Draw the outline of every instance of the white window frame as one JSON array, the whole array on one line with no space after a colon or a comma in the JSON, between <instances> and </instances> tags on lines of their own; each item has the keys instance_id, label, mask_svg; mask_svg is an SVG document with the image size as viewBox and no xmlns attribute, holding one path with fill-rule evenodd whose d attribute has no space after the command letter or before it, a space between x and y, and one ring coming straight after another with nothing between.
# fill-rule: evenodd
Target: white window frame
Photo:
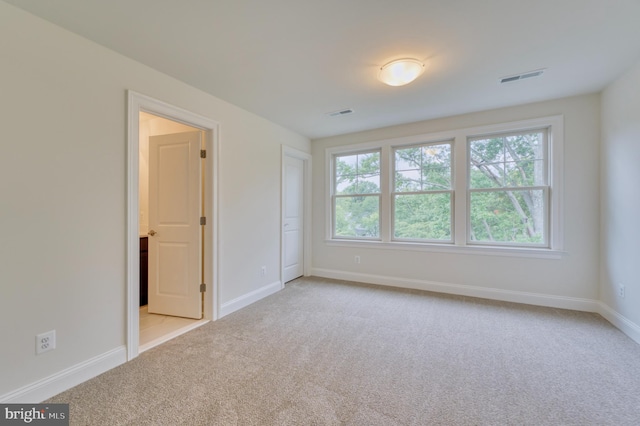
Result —
<instances>
[{"instance_id":1,"label":"white window frame","mask_svg":"<svg viewBox=\"0 0 640 426\"><path fill-rule=\"evenodd\" d=\"M382 164L382 156L381 149L378 148L370 149L342 152L336 153L331 156L331 219L331 235L332 239L341 240L366 240L381 241L380 235L376 237L371 237L365 236L361 237L353 236L340 236L335 234L336 226L336 216L335 211L337 202L337 198L373 197L378 197L378 212L379 216L378 223L379 235L381 231L382 227L380 215L382 208L381 202L382 196L382 187L378 193L359 193L357 194L339 195L335 193L336 185L336 169L335 171L336 158L340 156L344 156L376 153L380 153L380 180L382 183L382 177L381 172L383 167Z\"/></svg>"},{"instance_id":2,"label":"white window frame","mask_svg":"<svg viewBox=\"0 0 640 426\"><path fill-rule=\"evenodd\" d=\"M547 126L536 129L532 129L498 133L468 136L466 145L467 155L467 174L466 178L467 186L467 210L466 215L467 225L466 232L466 245L491 246L496 246L534 248L550 248L550 228L549 230L551 201L549 197L551 188L551 183L549 163L550 129ZM543 153L545 185L534 186L512 187L507 186L486 188L471 188L470 184L471 174L471 163L469 160L469 154L471 150L471 143L476 140L494 137L523 135L540 132L544 133ZM542 190L544 195L545 203L545 214L543 218L543 233L544 239L543 243L537 244L533 243L523 244L496 241L492 242L481 240L471 240L471 194L475 192L480 193L510 191Z\"/></svg>"},{"instance_id":3,"label":"white window frame","mask_svg":"<svg viewBox=\"0 0 640 426\"><path fill-rule=\"evenodd\" d=\"M453 244L455 237L454 215L455 209L454 196L455 198L455 166L454 141L450 139L449 140L437 141L407 145L396 145L391 147L391 152L392 166L391 175L392 181L390 189L390 196L391 208L390 212L391 218L391 241L404 242L430 243L445 244ZM397 195L416 195L419 194L450 194L450 239L446 240L421 239L415 238L401 238L395 236L395 204ZM407 148L431 146L432 145L449 145L451 158L450 169L450 177L451 185L449 190L425 190L413 192L397 192L395 176L396 174L396 151Z\"/></svg>"},{"instance_id":4,"label":"white window frame","mask_svg":"<svg viewBox=\"0 0 640 426\"><path fill-rule=\"evenodd\" d=\"M327 148L325 152L326 178L326 199L325 243L330 246L417 251L506 256L546 258L557 259L564 256L564 225L563 186L564 119L562 115L553 116L433 133ZM549 185L548 247L529 247L502 245L468 244L468 181L467 152L468 140L472 138L502 133L523 132L548 128L548 156L547 161ZM392 197L394 161L393 148L412 145L442 142L453 139L453 227L452 231L454 242L398 241L392 238ZM333 156L361 151L381 149L380 166L380 238L375 240L333 239Z\"/></svg>"}]
</instances>

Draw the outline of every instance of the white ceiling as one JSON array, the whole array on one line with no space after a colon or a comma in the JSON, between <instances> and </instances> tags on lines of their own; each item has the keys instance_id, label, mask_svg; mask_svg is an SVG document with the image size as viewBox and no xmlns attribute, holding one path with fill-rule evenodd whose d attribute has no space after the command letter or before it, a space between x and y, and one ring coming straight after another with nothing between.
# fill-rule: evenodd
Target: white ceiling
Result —
<instances>
[{"instance_id":1,"label":"white ceiling","mask_svg":"<svg viewBox=\"0 0 640 426\"><path fill-rule=\"evenodd\" d=\"M640 0L630 0L306 0L4 0L10 3L227 101L309 137L321 137L523 103L599 91L640 59ZM414 83L401 87L387 87L375 79L380 66L399 57L413 57L427 61L427 71ZM499 86L498 78L546 67L544 76ZM352 107L354 114L330 118L325 113Z\"/></svg>"}]
</instances>

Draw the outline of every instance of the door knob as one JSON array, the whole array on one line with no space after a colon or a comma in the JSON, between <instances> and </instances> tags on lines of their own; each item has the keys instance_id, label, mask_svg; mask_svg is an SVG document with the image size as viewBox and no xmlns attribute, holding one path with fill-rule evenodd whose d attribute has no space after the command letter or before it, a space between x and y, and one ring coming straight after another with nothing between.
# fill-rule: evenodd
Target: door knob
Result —
<instances>
[{"instance_id":1,"label":"door knob","mask_svg":"<svg viewBox=\"0 0 640 426\"><path fill-rule=\"evenodd\" d=\"M156 235L156 231L152 230L151 229L148 233L149 236L153 236Z\"/></svg>"}]
</instances>

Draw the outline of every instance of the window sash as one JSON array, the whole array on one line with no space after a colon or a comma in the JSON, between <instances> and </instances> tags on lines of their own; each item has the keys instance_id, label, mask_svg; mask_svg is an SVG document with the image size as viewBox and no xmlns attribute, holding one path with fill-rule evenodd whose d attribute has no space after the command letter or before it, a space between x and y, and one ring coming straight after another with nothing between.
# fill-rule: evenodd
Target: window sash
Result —
<instances>
[{"instance_id":1,"label":"window sash","mask_svg":"<svg viewBox=\"0 0 640 426\"><path fill-rule=\"evenodd\" d=\"M425 143L414 144L393 146L391 150L391 163L392 183L390 191L399 193L422 192L449 190L453 190L454 164L454 143L451 139L444 141L437 141ZM429 183L424 181L424 176L422 173L422 168L423 164L422 161L419 168L401 169L397 169L397 164L398 162L396 156L398 151L415 148L420 148L420 149L432 147L447 145L449 146L449 161L448 165L435 166L431 169L448 169L449 172L448 177L448 188L436 189L423 189L416 191L397 191L397 173L412 171L419 171L421 176L420 183L422 189L426 183Z\"/></svg>"},{"instance_id":2,"label":"window sash","mask_svg":"<svg viewBox=\"0 0 640 426\"><path fill-rule=\"evenodd\" d=\"M391 147L391 172L392 180L390 188L390 241L449 244L454 244L454 201L455 193L453 188L454 176L454 140L439 140L437 141L399 145ZM444 194L449 195L448 238L435 238L403 237L397 235L400 225L397 221L397 201L399 197L405 197ZM444 186L437 182L426 180L423 149L428 151L430 147L438 148L438 147L448 146L448 163L436 164L430 164L426 167L427 171L436 169L449 171L445 181L448 185L441 189L434 189L433 186ZM409 174L408 172L413 172L420 176L419 185L421 189L409 190L398 190L398 174L405 176ZM402 161L398 157L398 150L418 149L420 154L419 164L398 168L398 163Z\"/></svg>"},{"instance_id":3,"label":"window sash","mask_svg":"<svg viewBox=\"0 0 640 426\"><path fill-rule=\"evenodd\" d=\"M467 177L466 244L473 245L520 247L533 247L550 248L549 222L550 209L549 184L550 180L548 155L549 149L549 132L548 127L486 134L481 136L468 137L466 146L467 156ZM472 225L473 220L472 213L472 193L523 193L527 191L542 191L542 242L514 241L499 241L484 239L472 239L473 230ZM513 186L505 182L507 176L506 171L500 176L503 180L501 184L485 187L472 187L472 170L477 169L472 160L472 146L473 142L488 140L496 138L506 138L530 135L532 134L541 134L541 158L526 159L521 161L541 161L542 168L541 175L537 178L542 178L541 185L529 185ZM506 160L507 152L505 145L506 141L503 141L502 155L498 154L500 160L494 164L505 165L512 162ZM486 232L491 235L491 228L485 220ZM514 210L519 214L514 204ZM535 212L528 212L533 216ZM514 228L515 236L517 228ZM535 183L536 178L533 177Z\"/></svg>"},{"instance_id":4,"label":"window sash","mask_svg":"<svg viewBox=\"0 0 640 426\"><path fill-rule=\"evenodd\" d=\"M381 198L381 194L358 194L354 195L350 194L348 195L334 195L332 198L332 212L333 210L332 219L332 239L346 239L351 240L356 239L380 241L380 230ZM358 198L377 198L377 214L378 216L376 229L378 234L374 236L358 235L338 235L337 229L338 225L338 219L336 210L337 208L338 200L343 199L355 199Z\"/></svg>"},{"instance_id":5,"label":"window sash","mask_svg":"<svg viewBox=\"0 0 640 426\"><path fill-rule=\"evenodd\" d=\"M548 186L532 186L530 187L512 187L502 188L472 189L468 190L467 197L467 210L466 215L467 227L466 244L470 246L494 246L509 247L532 248L551 248L550 243L550 196L551 188ZM543 241L539 243L531 242L518 242L472 239L472 208L471 195L475 193L489 193L493 192L497 193L506 192L525 192L528 191L542 191L543 210L541 215L542 223L542 233Z\"/></svg>"},{"instance_id":6,"label":"window sash","mask_svg":"<svg viewBox=\"0 0 640 426\"><path fill-rule=\"evenodd\" d=\"M428 191L408 192L391 192L391 241L428 243L453 244L454 240L454 197L455 193L454 190L450 190L446 191L442 190L432 190ZM420 238L406 237L400 237L396 236L397 227L396 218L396 201L398 197L418 195L437 195L440 194L445 194L449 195L449 216L448 220L449 226L449 239Z\"/></svg>"},{"instance_id":7,"label":"window sash","mask_svg":"<svg viewBox=\"0 0 640 426\"><path fill-rule=\"evenodd\" d=\"M530 162L542 162L543 168L541 176L544 180L538 185L550 186L550 178L549 145L550 141L549 134L549 127L536 128L529 130L510 131L487 134L479 136L468 137L466 146L467 158L467 190L476 189L505 188L509 186L505 184L493 186L471 188L472 169L475 167L472 163L471 146L473 142L495 138L502 138L522 136L540 133L542 134L541 149L542 147L542 158L524 159L520 159L519 163ZM490 164L503 164L514 163L518 161L503 161L487 163Z\"/></svg>"},{"instance_id":8,"label":"window sash","mask_svg":"<svg viewBox=\"0 0 640 426\"><path fill-rule=\"evenodd\" d=\"M380 240L381 225L381 221L380 217L382 208L381 204L382 168L382 151L379 147L378 149L368 149L337 153L332 156L332 166L333 170L332 183L332 224L331 239ZM377 192L338 193L338 180L341 175L339 175L337 166L339 158L352 156L364 156L368 154L378 154L378 165L377 174L379 183ZM343 199L369 198L372 197L377 197L377 223L374 228L378 234L374 236L360 235L356 232L348 235L339 235L338 230L338 223L340 219L337 215L338 200ZM357 190L361 177L366 179L373 175L370 173L360 173L358 169L360 158L357 157L355 174L350 176L355 176ZM357 220L363 218L354 218Z\"/></svg>"},{"instance_id":9,"label":"window sash","mask_svg":"<svg viewBox=\"0 0 640 426\"><path fill-rule=\"evenodd\" d=\"M336 195L354 195L377 194L381 193L381 175L382 165L380 164L381 160L381 150L379 149L372 150L358 151L335 154L332 159L333 165L333 182L332 193ZM378 161L379 161L377 173L359 173L358 169L358 164L356 164L356 170L355 174L347 175L338 175L338 169L337 164L340 157L358 156L370 154L375 154L378 153ZM346 177L348 176L356 178L356 187L358 187L360 182L365 181L371 177L377 176L379 181L377 192L358 192L345 194L340 192L338 189L338 183L339 177Z\"/></svg>"}]
</instances>

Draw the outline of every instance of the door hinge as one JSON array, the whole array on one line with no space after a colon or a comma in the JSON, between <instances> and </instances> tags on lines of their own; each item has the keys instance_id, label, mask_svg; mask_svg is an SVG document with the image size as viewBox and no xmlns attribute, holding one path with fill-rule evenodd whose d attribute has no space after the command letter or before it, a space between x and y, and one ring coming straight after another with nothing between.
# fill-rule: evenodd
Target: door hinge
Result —
<instances>
[{"instance_id":1,"label":"door hinge","mask_svg":"<svg viewBox=\"0 0 640 426\"><path fill-rule=\"evenodd\" d=\"M200 225L204 226L205 224L206 226L206 217L200 217Z\"/></svg>"},{"instance_id":2,"label":"door hinge","mask_svg":"<svg viewBox=\"0 0 640 426\"><path fill-rule=\"evenodd\" d=\"M203 283L201 284L200 285L200 292L202 293L206 291L206 285L207 284Z\"/></svg>"},{"instance_id":3,"label":"door hinge","mask_svg":"<svg viewBox=\"0 0 640 426\"><path fill-rule=\"evenodd\" d=\"M200 158L206 158L206 150L201 150L200 153Z\"/></svg>"}]
</instances>

